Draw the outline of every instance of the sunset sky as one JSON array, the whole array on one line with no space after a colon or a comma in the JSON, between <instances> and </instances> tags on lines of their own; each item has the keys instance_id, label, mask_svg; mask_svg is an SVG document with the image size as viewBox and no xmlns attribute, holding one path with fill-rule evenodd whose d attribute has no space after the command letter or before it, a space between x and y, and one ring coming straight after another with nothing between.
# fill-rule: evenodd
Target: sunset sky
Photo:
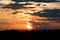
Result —
<instances>
[{"instance_id":1,"label":"sunset sky","mask_svg":"<svg viewBox=\"0 0 60 40\"><path fill-rule=\"evenodd\" d=\"M44 29L47 29L48 30L60 29L60 2L40 2L40 1L60 1L60 0L13 0L13 1L10 0L2 0L2 1L0 0L0 3L1 5L0 5L0 30L44 30ZM39 2L33 2L33 1L39 1ZM29 1L29 2L25 2L25 1ZM24 2L21 2L21 1L24 1ZM15 1L13 2L13 1ZM16 2L14 3L14 2Z\"/></svg>"}]
</instances>

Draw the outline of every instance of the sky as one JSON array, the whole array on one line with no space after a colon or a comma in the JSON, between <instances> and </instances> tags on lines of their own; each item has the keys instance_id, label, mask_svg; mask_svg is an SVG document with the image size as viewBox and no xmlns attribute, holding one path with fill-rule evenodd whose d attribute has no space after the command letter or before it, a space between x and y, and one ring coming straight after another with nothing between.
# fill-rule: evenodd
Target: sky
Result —
<instances>
[{"instance_id":1,"label":"sky","mask_svg":"<svg viewBox=\"0 0 60 40\"><path fill-rule=\"evenodd\" d=\"M17 15L14 15L14 16L9 12L9 10L11 11L12 10L13 11L12 9L10 9L7 11L6 15L5 14L6 11L3 11L3 14L0 13L0 16L1 18L0 18L0 30L6 30L7 28L9 31L10 29L16 29L17 30L17 29L22 29L23 28L23 29L26 29L25 24L26 26L29 26L28 28L31 28L29 22L28 25L27 25L27 23L25 23L25 20L26 18L24 19L23 17L24 17L24 16L22 17L23 19L20 19L20 13L18 13L19 11L16 10L17 11ZM43 26L42 23L40 22L41 24L38 25L38 22L37 25L38 25L38 27L43 28L43 27L45 28L49 28L49 29L54 27L54 28L57 28L57 27L54 27L54 26L58 26L59 29L60 29L60 25L59 25L60 23L54 23L54 24L53 23L46 23L47 24L43 23ZM45 8L50 8L51 9L51 8L57 8L58 7L58 10L60 8L59 5L57 5L58 3L50 3L50 5L47 6L45 6ZM51 27L44 27L46 25L49 24ZM34 19L32 23L33 23L34 26L36 23L34 22ZM21 1L21 0L15 0L15 1ZM14 19L11 19L11 16L12 16L12 18L14 18ZM1 12L3 9L0 9ZM57 1L60 1L60 0L57 0ZM4 18L6 17L7 19ZM0 2L1 4L2 2ZM52 5L51 7L50 5ZM5 10L7 10L6 8ZM19 10L21 10L20 8ZM53 15L50 13L51 15ZM26 15L25 17L27 17ZM38 1L38 0L35 1ZM43 0L40 0L43 1ZM5 3L5 0L4 3ZM55 5L53 6L53 5ZM36 9L37 10L37 8ZM27 9L27 10L29 10ZM22 14L22 15L24 15ZM13 21L13 20L15 20ZM22 21L22 20L24 20ZM12 27L12 26L14 26ZM21 27L21 26L23 26ZM32 1L33 1L33 0ZM46 0L45 0L46 1ZM52 0L53 1L53 0ZM6 2L7 3L7 2ZM8 3L9 3L9 2ZM59 3L60 4L60 3ZM57 5L57 6L56 5ZM25 9L24 9L25 10ZM9 13L8 13L9 12ZM14 12L15 13L15 12ZM10 13L10 14L9 13ZM47 14L46 14L47 15ZM16 16L16 17L15 17ZM41 17L40 17L41 18ZM27 21L27 20L26 20ZM36 20L37 21L37 20ZM53 25L52 24L53 24ZM52 26L53 26L53 27Z\"/></svg>"}]
</instances>

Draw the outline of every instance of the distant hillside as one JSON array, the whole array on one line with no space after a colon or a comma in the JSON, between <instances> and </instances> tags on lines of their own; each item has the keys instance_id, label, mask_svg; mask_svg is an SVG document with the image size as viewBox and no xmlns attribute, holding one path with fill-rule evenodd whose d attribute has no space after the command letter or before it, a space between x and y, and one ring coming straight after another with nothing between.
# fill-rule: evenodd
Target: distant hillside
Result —
<instances>
[{"instance_id":1,"label":"distant hillside","mask_svg":"<svg viewBox=\"0 0 60 40\"><path fill-rule=\"evenodd\" d=\"M55 2L56 1L60 1L60 0L11 0L14 1L18 1L16 2L23 1L44 1L42 2L48 1L49 2L50 1Z\"/></svg>"}]
</instances>

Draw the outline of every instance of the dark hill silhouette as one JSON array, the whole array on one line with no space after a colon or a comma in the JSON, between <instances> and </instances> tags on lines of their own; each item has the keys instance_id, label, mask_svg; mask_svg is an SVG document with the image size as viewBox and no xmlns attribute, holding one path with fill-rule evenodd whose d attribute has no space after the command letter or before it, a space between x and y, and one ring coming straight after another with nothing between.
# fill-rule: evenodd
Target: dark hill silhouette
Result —
<instances>
[{"instance_id":1,"label":"dark hill silhouette","mask_svg":"<svg viewBox=\"0 0 60 40\"><path fill-rule=\"evenodd\" d=\"M60 0L11 0L14 1L18 2L21 1L35 1L40 2L38 1L43 2L54 2L58 1L56 2L60 1Z\"/></svg>"}]
</instances>

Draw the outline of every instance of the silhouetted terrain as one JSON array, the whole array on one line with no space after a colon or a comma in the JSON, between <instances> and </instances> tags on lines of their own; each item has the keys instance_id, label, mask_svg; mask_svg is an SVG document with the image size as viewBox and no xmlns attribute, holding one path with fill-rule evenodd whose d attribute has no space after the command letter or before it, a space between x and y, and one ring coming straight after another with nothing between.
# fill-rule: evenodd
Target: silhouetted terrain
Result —
<instances>
[{"instance_id":1,"label":"silhouetted terrain","mask_svg":"<svg viewBox=\"0 0 60 40\"><path fill-rule=\"evenodd\" d=\"M0 31L0 33L10 33L8 34L13 33L15 36L15 34L18 35L24 34L22 35L27 36L28 34L28 36L33 34L34 35L38 35L34 33L37 33L42 32L40 33L49 32L59 32L60 30L46 30L34 31L35 30L29 31L25 31L13 30L6 30L4 31Z\"/></svg>"},{"instance_id":2,"label":"silhouetted terrain","mask_svg":"<svg viewBox=\"0 0 60 40\"><path fill-rule=\"evenodd\" d=\"M23 1L31 1L42 2L53 2L60 1L60 0L11 0L14 1L18 1L16 2Z\"/></svg>"}]
</instances>

